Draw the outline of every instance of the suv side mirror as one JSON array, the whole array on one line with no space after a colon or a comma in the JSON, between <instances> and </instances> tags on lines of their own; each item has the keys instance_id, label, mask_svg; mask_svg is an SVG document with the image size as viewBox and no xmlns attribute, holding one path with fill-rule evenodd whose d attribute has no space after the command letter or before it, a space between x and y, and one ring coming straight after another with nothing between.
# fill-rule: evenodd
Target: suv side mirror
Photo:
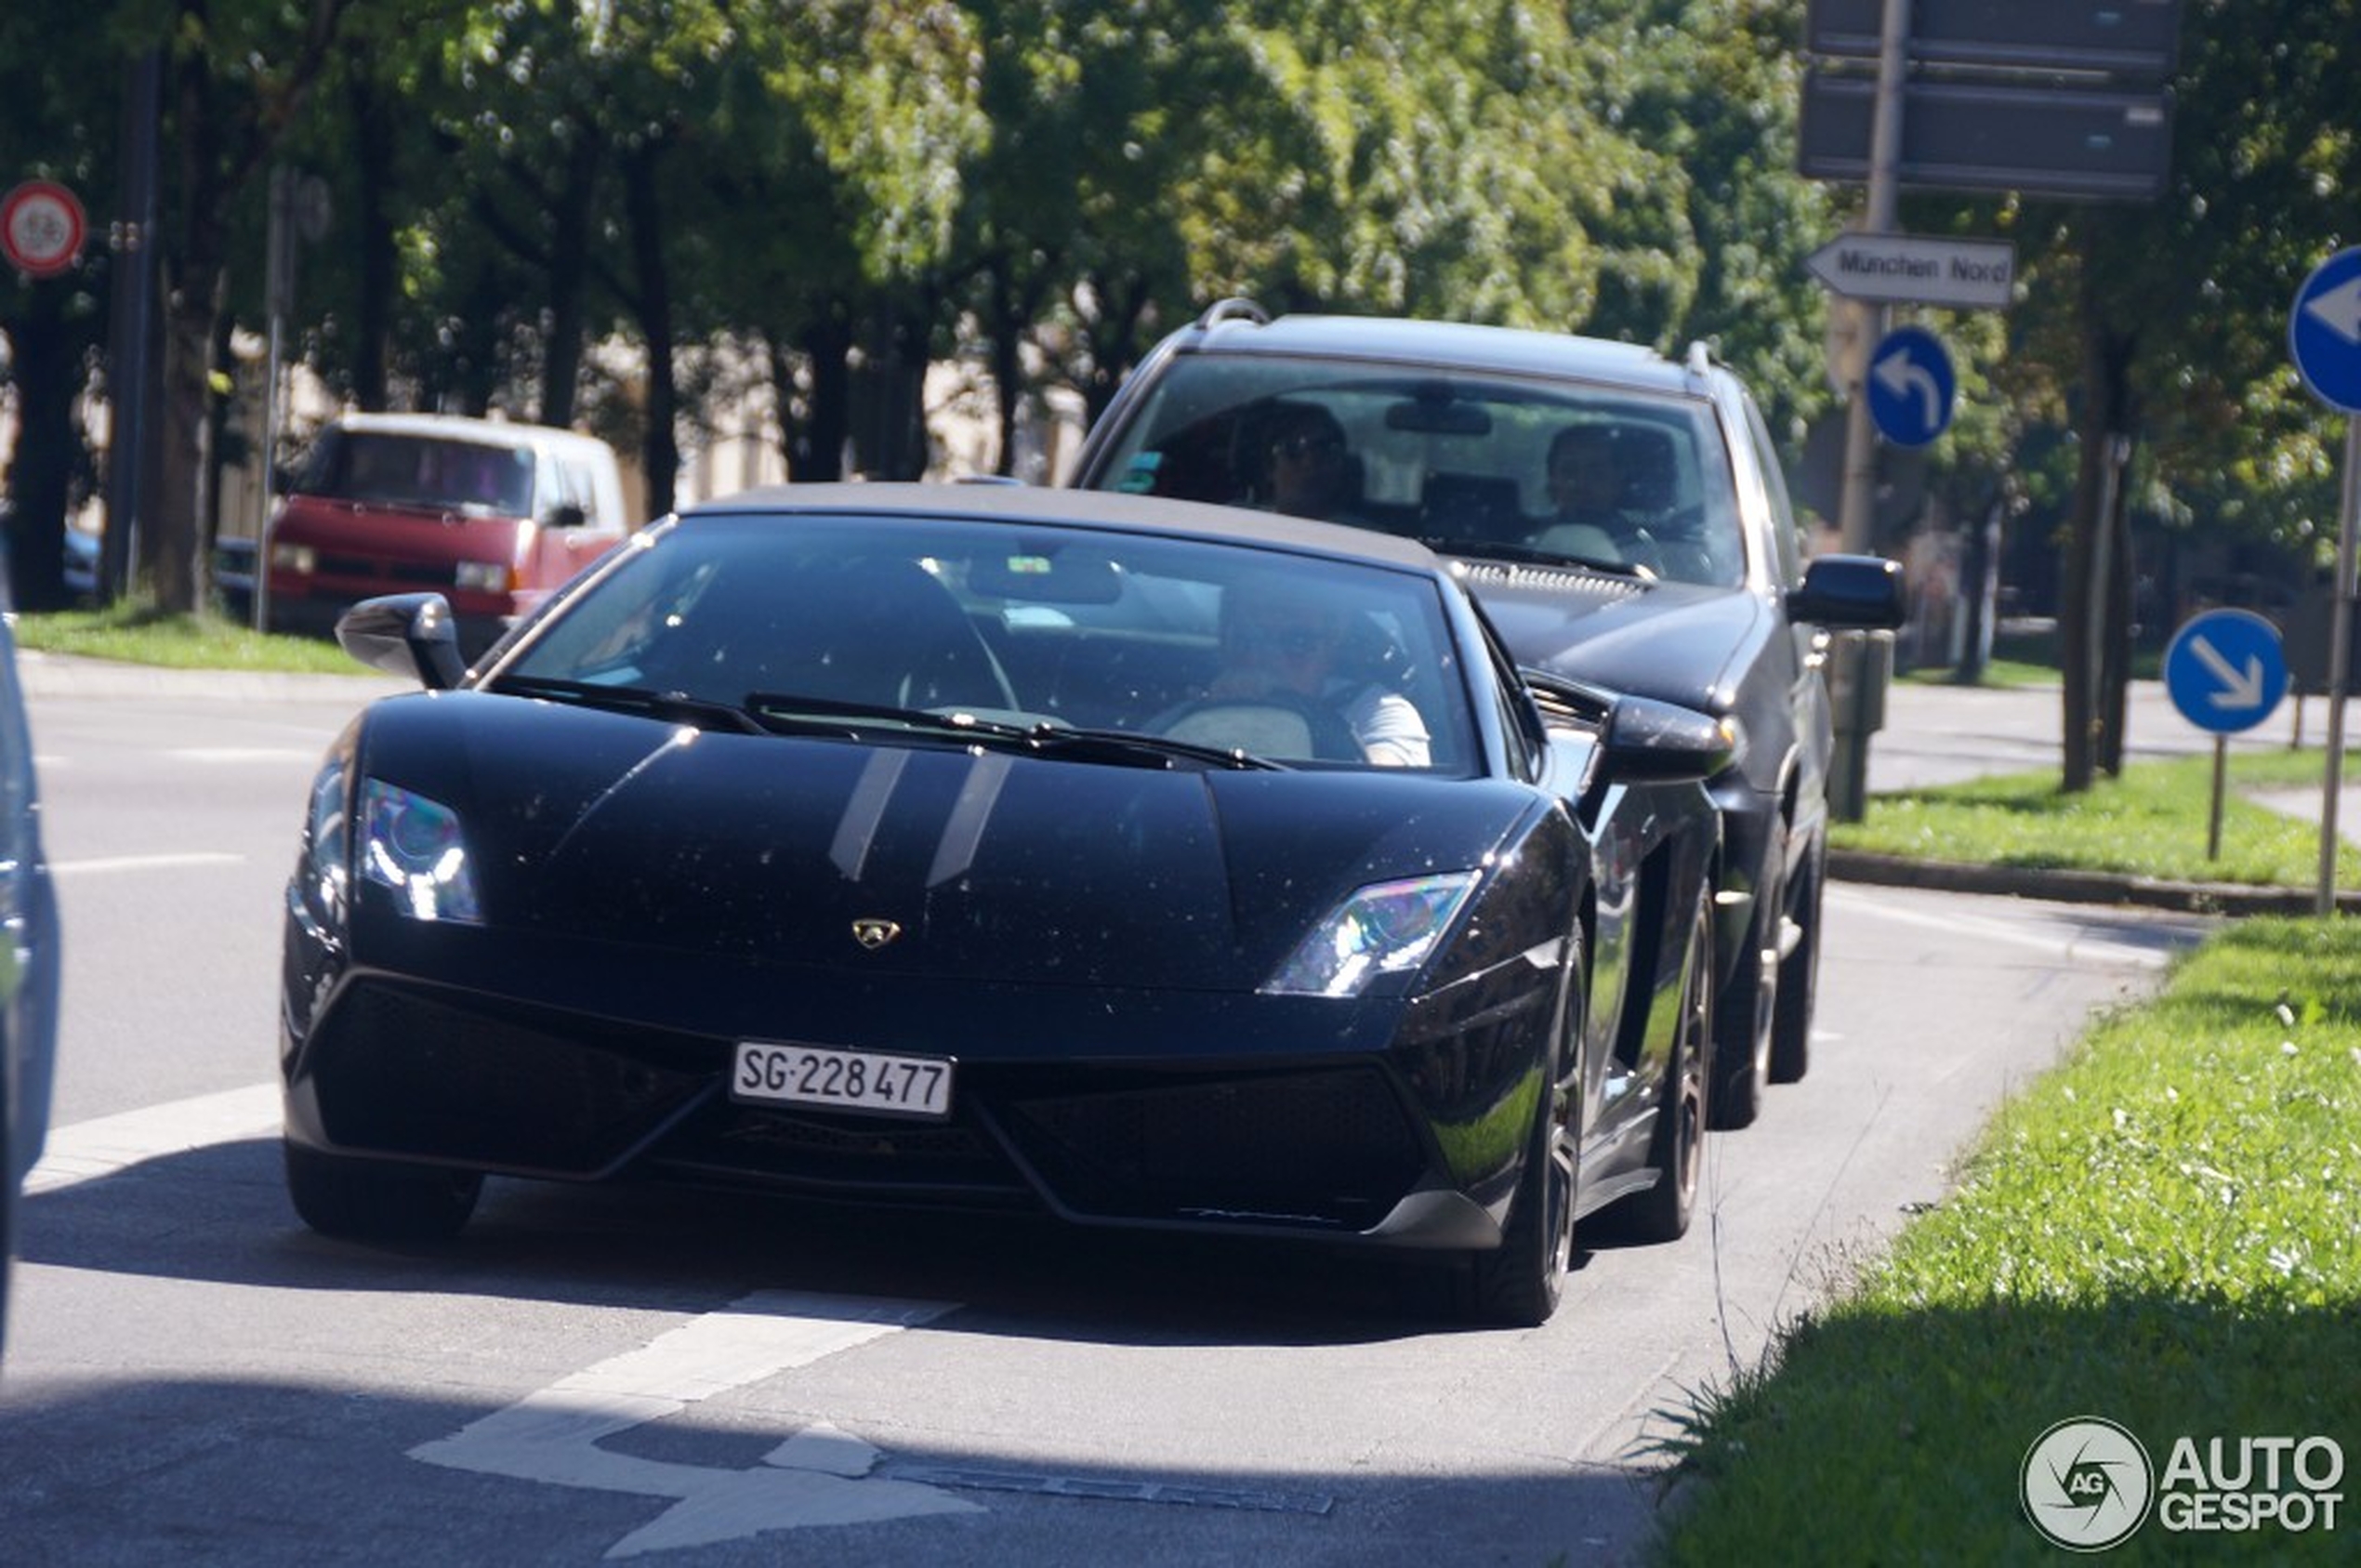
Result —
<instances>
[{"instance_id":1,"label":"suv side mirror","mask_svg":"<svg viewBox=\"0 0 2361 1568\"><path fill-rule=\"evenodd\" d=\"M1801 584L1787 596L1787 612L1790 619L1840 629L1882 629L1899 626L1906 617L1903 575L1899 563L1880 557L1839 554L1815 558L1808 565Z\"/></svg>"}]
</instances>

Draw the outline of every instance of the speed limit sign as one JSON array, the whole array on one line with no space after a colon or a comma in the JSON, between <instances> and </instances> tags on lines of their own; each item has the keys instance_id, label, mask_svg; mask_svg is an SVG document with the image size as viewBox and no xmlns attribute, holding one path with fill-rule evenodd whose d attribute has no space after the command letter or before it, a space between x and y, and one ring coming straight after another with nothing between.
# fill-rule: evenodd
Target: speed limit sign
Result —
<instances>
[{"instance_id":1,"label":"speed limit sign","mask_svg":"<svg viewBox=\"0 0 2361 1568\"><path fill-rule=\"evenodd\" d=\"M18 270L33 277L50 277L70 270L79 257L86 233L86 216L78 200L69 189L47 180L28 180L14 187L0 202L0 252Z\"/></svg>"}]
</instances>

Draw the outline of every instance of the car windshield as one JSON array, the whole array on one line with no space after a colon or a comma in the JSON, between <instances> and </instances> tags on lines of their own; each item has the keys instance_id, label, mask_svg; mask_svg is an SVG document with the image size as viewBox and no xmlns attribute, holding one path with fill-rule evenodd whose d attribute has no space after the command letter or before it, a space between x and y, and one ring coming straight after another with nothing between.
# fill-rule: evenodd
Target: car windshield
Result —
<instances>
[{"instance_id":1,"label":"car windshield","mask_svg":"<svg viewBox=\"0 0 2361 1568\"><path fill-rule=\"evenodd\" d=\"M1410 767L1459 776L1477 758L1467 684L1439 580L1424 573L1197 539L1144 536L1071 526L874 515L704 516L643 531L611 566L570 594L487 678L489 687L548 696L561 683L635 694L626 705L664 717L649 695L752 711L782 732L899 737L916 744L959 744L963 731L909 723L918 714L967 716L976 744L1036 735L1041 755L1177 765L1234 754L1293 767ZM1071 744L1084 734L1169 742L1156 748Z\"/></svg>"},{"instance_id":2,"label":"car windshield","mask_svg":"<svg viewBox=\"0 0 2361 1568\"><path fill-rule=\"evenodd\" d=\"M1726 586L1745 581L1745 547L1732 470L1710 406L1702 399L1654 395L1584 382L1282 357L1182 355L1166 368L1098 471L1102 487L1290 512L1418 537L1444 551L1571 560L1650 578Z\"/></svg>"},{"instance_id":3,"label":"car windshield","mask_svg":"<svg viewBox=\"0 0 2361 1568\"><path fill-rule=\"evenodd\" d=\"M532 515L535 460L532 451L411 433L331 429L323 435L297 487L305 494L328 498L521 517Z\"/></svg>"}]
</instances>

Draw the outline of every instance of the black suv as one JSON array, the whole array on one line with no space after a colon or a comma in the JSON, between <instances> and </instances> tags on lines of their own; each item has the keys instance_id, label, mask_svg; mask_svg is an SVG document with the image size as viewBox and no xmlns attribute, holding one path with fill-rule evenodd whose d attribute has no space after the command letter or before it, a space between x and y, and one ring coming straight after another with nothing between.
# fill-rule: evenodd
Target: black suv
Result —
<instances>
[{"instance_id":1,"label":"black suv","mask_svg":"<svg viewBox=\"0 0 2361 1568\"><path fill-rule=\"evenodd\" d=\"M1595 685L1668 700L1734 720L1738 758L1710 786L1721 811L1714 1121L1732 1127L1756 1119L1767 1082L1800 1079L1808 1065L1825 862L1830 711L1823 672L1829 630L1893 626L1903 613L1899 567L1877 557L1828 555L1806 562L1777 458L1759 411L1739 380L1698 346L1679 362L1641 346L1538 332L1406 320L1267 315L1248 301L1225 301L1161 343L1128 379L1084 444L1075 484L1315 515L1418 538L1450 558L1521 663Z\"/></svg>"}]
</instances>

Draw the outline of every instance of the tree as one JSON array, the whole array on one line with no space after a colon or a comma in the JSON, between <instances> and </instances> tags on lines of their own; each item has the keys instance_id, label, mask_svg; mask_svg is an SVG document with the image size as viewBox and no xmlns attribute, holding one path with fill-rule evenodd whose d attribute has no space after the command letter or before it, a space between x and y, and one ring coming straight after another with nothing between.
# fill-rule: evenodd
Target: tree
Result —
<instances>
[{"instance_id":1,"label":"tree","mask_svg":"<svg viewBox=\"0 0 2361 1568\"><path fill-rule=\"evenodd\" d=\"M92 231L79 265L61 276L39 280L0 270L0 370L18 414L16 439L3 485L12 605L24 610L52 610L67 602L63 579L64 529L70 509L87 495L94 479L87 437L76 412L77 400L90 387L108 324L107 299L113 270L105 235L114 202L114 120L111 114L119 57L105 31L57 0L25 0L0 11L0 95L11 109L0 121L0 192L25 178L50 178L74 191L88 215Z\"/></svg>"},{"instance_id":2,"label":"tree","mask_svg":"<svg viewBox=\"0 0 2361 1568\"><path fill-rule=\"evenodd\" d=\"M166 51L165 119L173 153L169 217L157 260L165 271L159 464L165 481L156 487L153 515L140 535L138 575L159 609L186 613L207 599L205 536L213 501L211 474L217 360L235 222L261 184L258 176L322 75L349 0L312 0L301 9L246 0L210 5L174 0L147 38Z\"/></svg>"}]
</instances>

